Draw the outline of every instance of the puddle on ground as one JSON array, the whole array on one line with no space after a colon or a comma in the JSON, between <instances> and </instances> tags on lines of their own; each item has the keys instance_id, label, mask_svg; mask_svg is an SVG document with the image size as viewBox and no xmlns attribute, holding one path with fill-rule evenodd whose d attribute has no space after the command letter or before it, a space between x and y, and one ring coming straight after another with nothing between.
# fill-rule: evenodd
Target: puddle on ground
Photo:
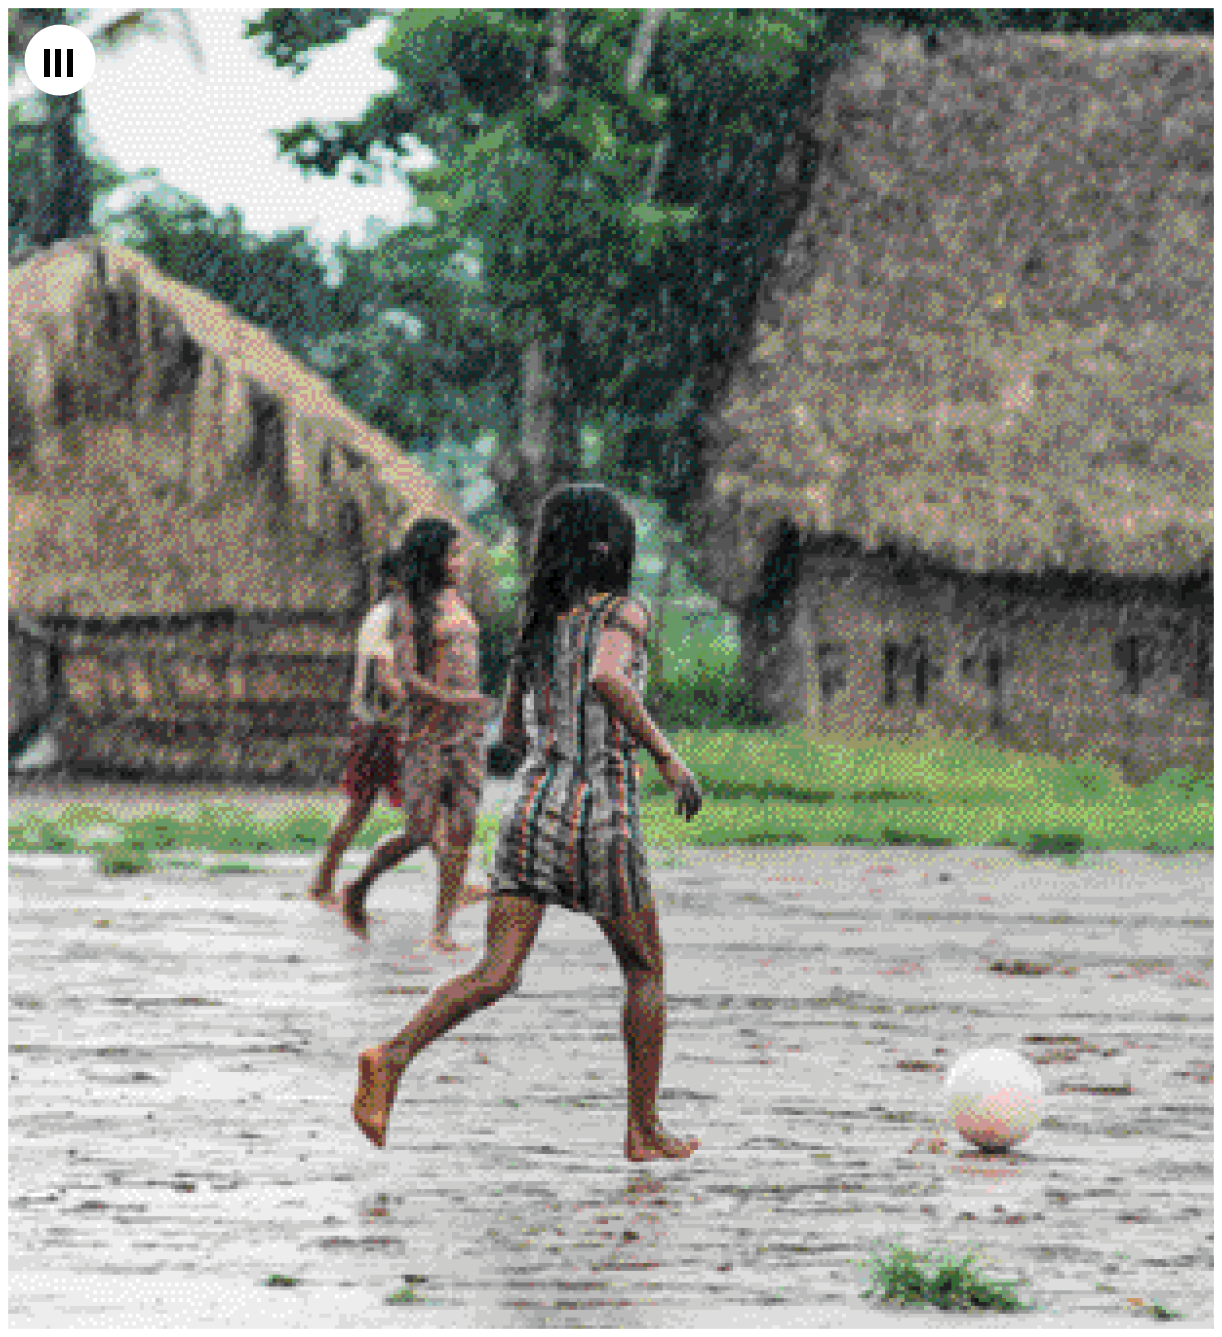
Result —
<instances>
[{"instance_id":1,"label":"puddle on ground","mask_svg":"<svg viewBox=\"0 0 1222 1337\"><path fill-rule=\"evenodd\" d=\"M349 1116L357 1050L398 1030L425 992L477 958L443 961L418 952L432 904L428 869L400 871L375 890L375 942L364 949L301 896L309 865L278 860L223 883L203 872L109 880L80 859L10 858L10 1320L13 1326L829 1326L893 1321L861 1299L870 1253L889 1244L978 1251L995 1275L1026 1279L1039 1312L1016 1322L1137 1323L1126 1296L1164 1303L1198 1327L1212 1322L1212 859L1103 856L1060 870L991 851L890 852L775 850L685 853L682 867L655 869L667 952L669 1024L662 1110L670 1125L704 1140L692 1161L644 1168L621 1158L624 1100L619 991L602 935L578 916L549 915L518 991L422 1056L404 1081L385 1153L360 1139ZM941 1126L941 1080L960 1052L1000 1043L1041 1063L1049 1100L1043 1126L1009 1156L982 1157ZM482 915L468 911L457 924L469 945L482 941ZM1053 964L1052 971L993 970L996 961Z\"/></svg>"}]
</instances>

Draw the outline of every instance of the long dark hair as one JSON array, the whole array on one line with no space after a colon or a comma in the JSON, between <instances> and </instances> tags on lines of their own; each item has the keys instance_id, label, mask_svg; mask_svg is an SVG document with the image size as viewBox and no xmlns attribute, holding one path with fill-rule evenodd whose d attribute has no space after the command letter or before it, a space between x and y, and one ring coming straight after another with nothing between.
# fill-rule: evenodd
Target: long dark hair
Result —
<instances>
[{"instance_id":1,"label":"long dark hair","mask_svg":"<svg viewBox=\"0 0 1222 1337\"><path fill-rule=\"evenodd\" d=\"M523 678L536 666L551 676L554 666L554 632L558 616L594 591L627 595L630 591L636 548L635 521L625 504L612 491L598 484L564 484L553 489L543 501L534 532L531 565L513 663Z\"/></svg>"},{"instance_id":2,"label":"long dark hair","mask_svg":"<svg viewBox=\"0 0 1222 1337\"><path fill-rule=\"evenodd\" d=\"M402 584L412 608L418 671L423 675L430 666L435 655L434 633L438 597L446 582L446 565L452 546L460 538L457 526L442 518L426 518L414 522L407 531L400 549L400 568Z\"/></svg>"}]
</instances>

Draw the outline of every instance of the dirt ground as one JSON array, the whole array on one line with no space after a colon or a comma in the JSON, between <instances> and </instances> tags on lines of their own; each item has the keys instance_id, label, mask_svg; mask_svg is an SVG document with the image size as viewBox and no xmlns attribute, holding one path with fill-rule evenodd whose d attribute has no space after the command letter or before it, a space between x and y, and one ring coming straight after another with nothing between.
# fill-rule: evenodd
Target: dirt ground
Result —
<instances>
[{"instance_id":1,"label":"dirt ground","mask_svg":"<svg viewBox=\"0 0 1222 1337\"><path fill-rule=\"evenodd\" d=\"M1166 1304L1192 1328L1213 1326L1212 856L1098 855L1073 868L996 850L690 850L652 864L668 954L669 1031L662 1106L669 1125L704 1139L691 1162L638 1167L620 1156L624 1107L618 972L594 924L563 912L549 914L518 991L422 1056L405 1079L386 1151L372 1149L349 1118L357 1049L394 1033L430 989L477 958L437 959L418 948L431 909L433 864L422 855L375 890L373 944L364 948L301 897L310 862L293 856L251 861L247 871L165 866L138 878L101 878L88 856L10 855L10 1324L15 1327L953 1327L1141 1327L1153 1320L1132 1301ZM1039 1063L1048 1098L1043 1125L1011 1155L986 1159L950 1133L947 1152L933 1153L944 1072L966 1049L1013 1047ZM974 1249L991 1277L1023 1279L1032 1314L889 1313L861 1298L869 1253L898 1241L913 1249ZM317 795L127 793L13 791L11 815L83 800L121 811L193 809L210 798L246 805L321 806ZM459 937L475 948L483 939L479 911L458 919Z\"/></svg>"}]
</instances>

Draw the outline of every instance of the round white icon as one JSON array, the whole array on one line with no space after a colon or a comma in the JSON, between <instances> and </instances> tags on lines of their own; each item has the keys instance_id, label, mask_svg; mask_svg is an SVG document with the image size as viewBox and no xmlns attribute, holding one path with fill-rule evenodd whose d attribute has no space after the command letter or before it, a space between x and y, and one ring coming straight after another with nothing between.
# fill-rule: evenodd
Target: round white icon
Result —
<instances>
[{"instance_id":1,"label":"round white icon","mask_svg":"<svg viewBox=\"0 0 1222 1337\"><path fill-rule=\"evenodd\" d=\"M89 37L68 25L52 25L41 30L31 39L25 51L24 62L27 74L37 91L52 96L66 96L83 88L93 77L97 56Z\"/></svg>"}]
</instances>

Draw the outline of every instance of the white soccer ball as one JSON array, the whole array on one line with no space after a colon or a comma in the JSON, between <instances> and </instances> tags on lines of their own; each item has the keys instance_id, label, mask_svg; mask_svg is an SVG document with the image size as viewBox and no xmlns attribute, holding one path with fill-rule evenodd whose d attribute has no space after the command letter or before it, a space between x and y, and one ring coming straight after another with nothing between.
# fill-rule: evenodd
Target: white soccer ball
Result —
<instances>
[{"instance_id":1,"label":"white soccer ball","mask_svg":"<svg viewBox=\"0 0 1222 1337\"><path fill-rule=\"evenodd\" d=\"M1004 1151L1026 1138L1040 1123L1044 1094L1042 1081L1035 1067L1018 1053L1004 1049L982 1049L965 1054L952 1066L945 1083L947 1114L963 1138L987 1151Z\"/></svg>"}]
</instances>

